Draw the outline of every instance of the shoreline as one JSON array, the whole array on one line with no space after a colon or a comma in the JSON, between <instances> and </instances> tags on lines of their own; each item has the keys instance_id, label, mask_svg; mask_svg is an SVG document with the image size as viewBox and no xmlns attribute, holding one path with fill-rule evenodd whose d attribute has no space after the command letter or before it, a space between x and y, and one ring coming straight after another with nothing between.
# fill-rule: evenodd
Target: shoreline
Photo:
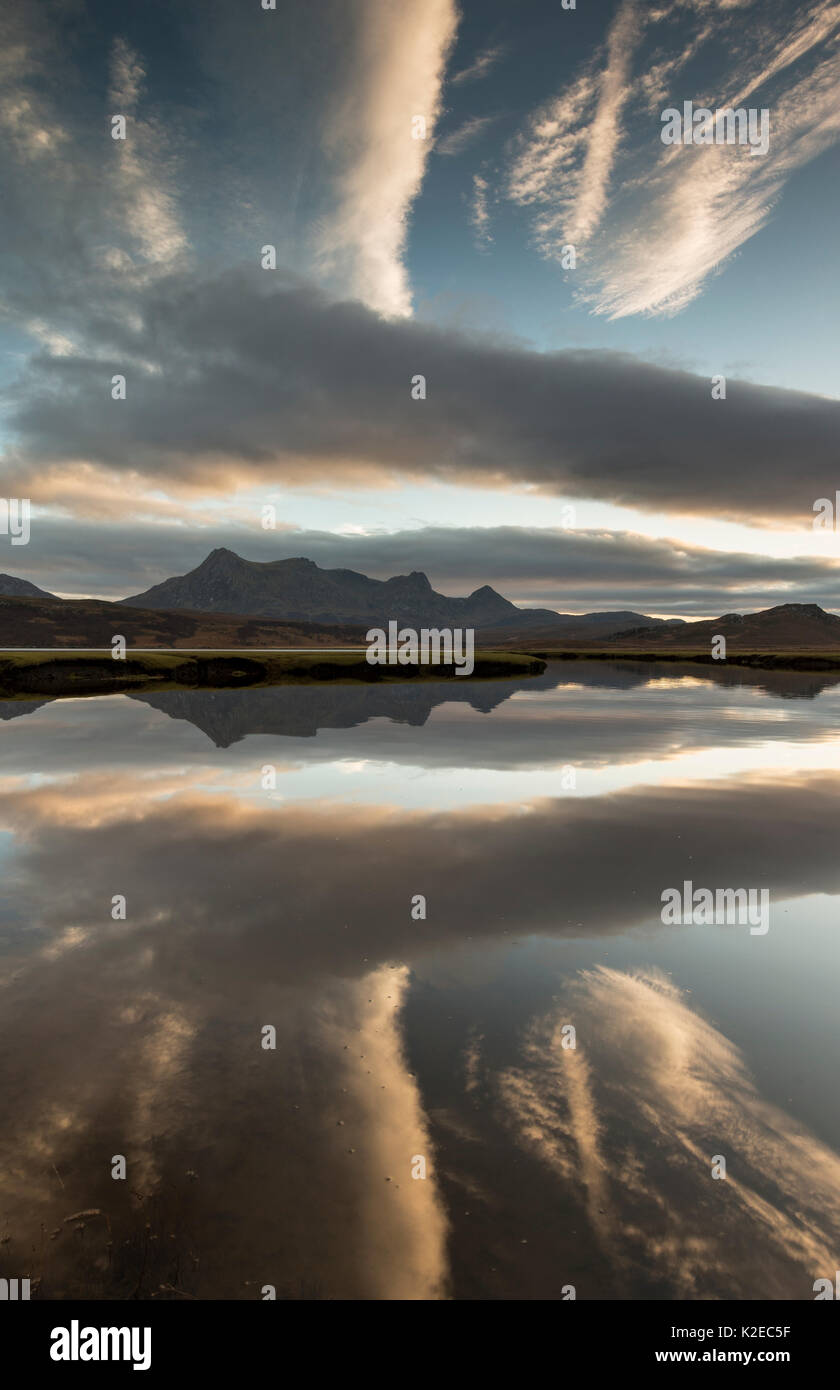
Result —
<instances>
[{"instance_id":1,"label":"shoreline","mask_svg":"<svg viewBox=\"0 0 840 1390\"><path fill-rule=\"evenodd\" d=\"M634 649L572 648L553 650L544 649L531 654L545 661L566 660L630 661L659 662L690 662L722 669L728 666L737 666L764 669L782 669L812 671L840 670L840 651L780 651L773 649L748 651L729 655L725 658L714 658L708 650L674 650Z\"/></svg>"},{"instance_id":2,"label":"shoreline","mask_svg":"<svg viewBox=\"0 0 840 1390\"><path fill-rule=\"evenodd\" d=\"M352 683L397 683L422 680L484 680L542 674L547 662L534 654L491 650L475 652L474 669L469 676L459 676L456 665L384 666L367 663L364 649L196 649L128 649L124 659L115 660L108 649L6 649L0 650L0 699L38 695L91 695L148 689L229 689L329 682Z\"/></svg>"}]
</instances>

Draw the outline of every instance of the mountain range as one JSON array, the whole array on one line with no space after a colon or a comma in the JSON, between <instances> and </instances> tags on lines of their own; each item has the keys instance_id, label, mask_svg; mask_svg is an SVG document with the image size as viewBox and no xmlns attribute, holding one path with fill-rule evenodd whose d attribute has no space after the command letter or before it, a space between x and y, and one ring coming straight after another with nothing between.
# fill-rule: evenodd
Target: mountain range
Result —
<instances>
[{"instance_id":1,"label":"mountain range","mask_svg":"<svg viewBox=\"0 0 840 1390\"><path fill-rule=\"evenodd\" d=\"M349 569L324 569L305 557L266 562L252 562L220 547L188 574L168 579L141 593L115 602L61 599L22 579L0 574L0 647L109 645L113 635L120 632L134 646L207 647L361 646L369 626L384 627L391 619L411 627L475 627L485 648L507 646L629 649L704 648L720 634L743 650L831 649L840 646L840 618L815 604L785 604L754 614L730 613L709 621L664 620L625 610L566 615L550 609L521 609L486 584L465 597L450 597L435 591L422 571L381 581Z\"/></svg>"},{"instance_id":2,"label":"mountain range","mask_svg":"<svg viewBox=\"0 0 840 1390\"><path fill-rule=\"evenodd\" d=\"M226 549L216 549L196 568L184 576L167 580L142 593L122 600L123 605L148 609L187 609L209 613L237 614L295 622L334 623L382 626L393 619L412 627L430 626L514 629L518 633L547 626L571 632L582 625L603 634L638 625L654 625L659 621L634 612L600 613L580 616L559 614L552 609L521 609L486 584L463 598L446 596L435 591L424 573L417 571L382 581L348 569L324 569L303 557L267 562L251 562Z\"/></svg>"}]
</instances>

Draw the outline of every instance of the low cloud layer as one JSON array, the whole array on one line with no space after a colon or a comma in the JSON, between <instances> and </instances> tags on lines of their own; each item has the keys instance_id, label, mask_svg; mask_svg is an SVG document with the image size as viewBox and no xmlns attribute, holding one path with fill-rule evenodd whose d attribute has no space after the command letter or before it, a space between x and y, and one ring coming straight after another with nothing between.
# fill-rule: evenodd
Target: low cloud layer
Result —
<instances>
[{"instance_id":1,"label":"low cloud layer","mask_svg":"<svg viewBox=\"0 0 840 1390\"><path fill-rule=\"evenodd\" d=\"M205 495L248 484L378 483L419 478L480 485L526 484L549 493L758 522L774 517L809 526L815 498L835 494L840 401L730 379L726 401L712 399L710 380L613 352L574 350L543 354L512 345L488 343L417 322L385 321L357 302L334 302L292 277L253 268L202 280L178 272L135 288L120 317L108 317L108 296L78 311L77 337L87 346L74 355L40 354L11 390L10 426L19 441L7 458L2 483L12 494L67 501L69 482L78 490L80 461L119 475L129 484ZM111 399L111 376L125 374L127 399ZM411 399L414 376L425 376L427 399Z\"/></svg>"}]
</instances>

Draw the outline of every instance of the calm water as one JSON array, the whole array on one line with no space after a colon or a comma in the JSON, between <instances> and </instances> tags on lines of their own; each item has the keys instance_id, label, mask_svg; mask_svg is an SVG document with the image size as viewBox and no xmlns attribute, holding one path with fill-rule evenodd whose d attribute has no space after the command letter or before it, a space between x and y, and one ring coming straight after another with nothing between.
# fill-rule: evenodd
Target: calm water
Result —
<instances>
[{"instance_id":1,"label":"calm water","mask_svg":"<svg viewBox=\"0 0 840 1390\"><path fill-rule=\"evenodd\" d=\"M840 756L840 684L822 676L623 663L557 663L536 681L182 693L0 705L0 1106L0 1275L41 1278L41 1296L255 1298L270 1284L281 1298L559 1298L570 1284L581 1298L813 1298L812 1283L840 1266L840 1031L837 1027ZM661 892L687 879L697 886L770 889L770 930L762 937L741 925L662 925ZM711 1177L715 1155L726 1158L726 1180ZM426 919L411 916L416 894L426 898ZM125 1181L111 1177L117 1155L125 1157ZM125 921L111 916L117 896L126 898Z\"/></svg>"}]
</instances>

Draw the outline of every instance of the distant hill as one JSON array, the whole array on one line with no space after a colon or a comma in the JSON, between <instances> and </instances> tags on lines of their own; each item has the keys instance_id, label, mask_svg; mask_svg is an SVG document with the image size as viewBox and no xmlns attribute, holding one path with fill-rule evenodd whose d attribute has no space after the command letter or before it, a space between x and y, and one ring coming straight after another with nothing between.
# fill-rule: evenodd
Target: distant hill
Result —
<instances>
[{"instance_id":1,"label":"distant hill","mask_svg":"<svg viewBox=\"0 0 840 1390\"><path fill-rule=\"evenodd\" d=\"M125 635L129 646L178 648L363 647L369 624L299 622L227 613L206 613L190 609L146 609L124 603L93 600L64 600L53 596L37 597L0 594L0 648L109 646L114 635ZM505 633L512 636L512 643L491 641L492 629L481 629L482 646L534 644L528 623L520 627L507 626ZM600 626L596 620L585 632L612 630L612 618ZM403 609L389 615L407 621ZM640 617L635 614L621 614L621 619ZM430 620L418 620L417 626L430 625ZM564 634L567 629L561 624L558 631ZM589 615L595 620L607 615ZM461 620L460 626L473 625Z\"/></svg>"},{"instance_id":2,"label":"distant hill","mask_svg":"<svg viewBox=\"0 0 840 1390\"><path fill-rule=\"evenodd\" d=\"M123 606L252 615L295 622L344 623L381 626L394 619L407 626L469 627L512 635L546 631L562 635L588 630L601 634L637 624L653 624L656 620L631 612L562 616L549 609L521 609L486 584L465 598L450 598L435 591L424 573L418 571L381 581L348 569L324 570L309 559L297 558L268 562L247 561L228 549L216 549L188 575L167 580L138 595L122 600Z\"/></svg>"},{"instance_id":3,"label":"distant hill","mask_svg":"<svg viewBox=\"0 0 840 1390\"><path fill-rule=\"evenodd\" d=\"M299 647L364 646L364 629L341 625L295 624L227 615L135 609L105 601L0 596L0 648L33 647L109 647L115 634L125 636L129 646L178 648Z\"/></svg>"},{"instance_id":4,"label":"distant hill","mask_svg":"<svg viewBox=\"0 0 840 1390\"><path fill-rule=\"evenodd\" d=\"M620 654L621 650L652 651L711 650L712 638L724 635L731 653L754 650L767 652L824 651L840 648L840 616L829 613L816 604L799 604L791 603L748 614L729 613L712 620L686 621L674 620L623 627L613 633L578 630L574 635L558 637L554 630L542 628L527 633L528 649L535 650L568 647ZM522 634L496 632L484 634L495 645L522 646Z\"/></svg>"},{"instance_id":5,"label":"distant hill","mask_svg":"<svg viewBox=\"0 0 840 1390\"><path fill-rule=\"evenodd\" d=\"M676 624L667 623L654 628L637 627L614 635L610 646L676 647L711 645L713 637L721 635L740 649L772 650L821 649L840 646L840 616L829 613L818 605L789 603L753 613L744 614L728 613L716 619Z\"/></svg>"},{"instance_id":6,"label":"distant hill","mask_svg":"<svg viewBox=\"0 0 840 1390\"><path fill-rule=\"evenodd\" d=\"M505 645L522 641L525 636L530 644L548 643L602 642L628 630L649 631L666 626L666 620L649 618L629 610L597 612L579 615L548 612L544 610L519 610L520 614L536 613L536 619L525 624L506 623L492 626L482 632L482 640L491 645ZM680 627L684 626L683 619L667 620Z\"/></svg>"},{"instance_id":7,"label":"distant hill","mask_svg":"<svg viewBox=\"0 0 840 1390\"><path fill-rule=\"evenodd\" d=\"M43 598L50 599L55 598L52 594L39 588L28 581L5 574L0 574L0 596L23 597Z\"/></svg>"}]
</instances>

